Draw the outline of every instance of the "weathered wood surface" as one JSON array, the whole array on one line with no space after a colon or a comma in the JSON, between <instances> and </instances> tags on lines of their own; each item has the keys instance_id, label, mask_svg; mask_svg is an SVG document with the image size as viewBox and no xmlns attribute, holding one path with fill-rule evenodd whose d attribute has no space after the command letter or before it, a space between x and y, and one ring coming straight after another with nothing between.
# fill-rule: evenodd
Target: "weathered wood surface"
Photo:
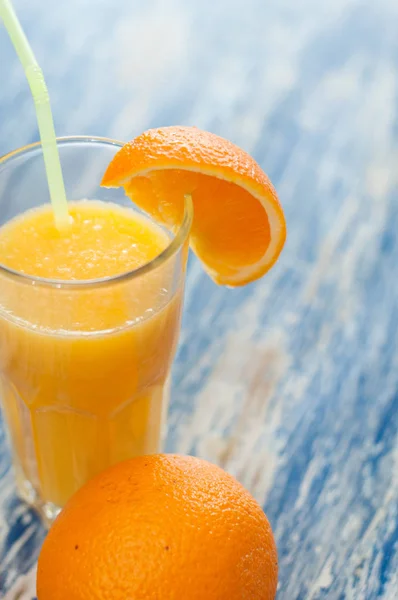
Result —
<instances>
[{"instance_id":1,"label":"weathered wood surface","mask_svg":"<svg viewBox=\"0 0 398 600\"><path fill-rule=\"evenodd\" d=\"M89 133L126 139L151 126L182 123L206 128L232 139L253 154L273 179L287 213L289 235L286 248L276 269L261 282L240 290L220 289L209 281L194 260L190 265L183 332L175 369L168 449L208 457L236 475L263 504L276 534L280 558L279 600L397 599L398 595L398 242L398 3L394 0L280 0L271 3L264 0L72 0L55 4L49 0L14 0L46 75L54 107L56 127L60 135ZM37 517L16 498L3 436L0 443L0 597L29 600L34 596L34 565L44 533ZM37 139L33 108L25 81L4 30L0 29L0 154Z\"/></svg>"}]
</instances>

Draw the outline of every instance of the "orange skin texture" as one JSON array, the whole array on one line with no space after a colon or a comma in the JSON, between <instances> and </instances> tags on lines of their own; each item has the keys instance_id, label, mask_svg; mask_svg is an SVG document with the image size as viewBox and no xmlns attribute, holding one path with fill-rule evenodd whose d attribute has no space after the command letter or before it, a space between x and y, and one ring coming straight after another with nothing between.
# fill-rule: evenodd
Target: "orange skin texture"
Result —
<instances>
[{"instance_id":1,"label":"orange skin texture","mask_svg":"<svg viewBox=\"0 0 398 600\"><path fill-rule=\"evenodd\" d=\"M123 462L105 471L83 486L69 501L51 528L42 548L38 563L37 586L37 600L271 600L275 598L277 583L277 550L269 522L257 502L234 478L218 467L198 458L176 455L152 455Z\"/></svg>"},{"instance_id":2,"label":"orange skin texture","mask_svg":"<svg viewBox=\"0 0 398 600\"><path fill-rule=\"evenodd\" d=\"M218 283L235 286L242 285L259 278L273 266L281 253L286 237L286 225L284 215L275 190L268 177L252 157L233 143L212 133L203 131L194 127L166 127L147 131L128 143L117 153L105 172L101 185L108 187L124 186L127 194L135 203L161 222L171 226L180 225L184 210L184 198L187 193L192 196L194 207L194 219L191 238L191 246L212 278Z\"/></svg>"}]
</instances>

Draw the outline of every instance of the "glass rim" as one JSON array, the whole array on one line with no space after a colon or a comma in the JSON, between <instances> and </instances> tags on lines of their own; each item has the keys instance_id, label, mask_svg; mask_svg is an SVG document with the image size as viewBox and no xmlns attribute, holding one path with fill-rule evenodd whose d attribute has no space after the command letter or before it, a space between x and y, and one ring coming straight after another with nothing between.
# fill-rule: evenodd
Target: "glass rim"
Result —
<instances>
[{"instance_id":1,"label":"glass rim","mask_svg":"<svg viewBox=\"0 0 398 600\"><path fill-rule=\"evenodd\" d=\"M94 279L82 280L67 280L47 278L25 274L1 264L0 261L0 273L25 284L36 285L43 287L61 289L78 290L102 287L124 282L140 277L155 270L178 252L189 236L193 218L193 206L192 199L188 194L185 199L183 220L170 244L157 256L147 263L139 267L117 275ZM121 148L125 142L105 137L85 135L69 136L57 137L57 145L72 143L88 143L109 145ZM16 149L0 157L0 167L6 163L24 154L41 148L41 142L36 142Z\"/></svg>"}]
</instances>

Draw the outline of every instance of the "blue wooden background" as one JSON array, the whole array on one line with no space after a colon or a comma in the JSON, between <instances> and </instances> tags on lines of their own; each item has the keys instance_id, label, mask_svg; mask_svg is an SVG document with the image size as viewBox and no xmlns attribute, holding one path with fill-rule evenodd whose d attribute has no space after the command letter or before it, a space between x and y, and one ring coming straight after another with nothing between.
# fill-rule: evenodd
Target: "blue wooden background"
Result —
<instances>
[{"instance_id":1,"label":"blue wooden background","mask_svg":"<svg viewBox=\"0 0 398 600\"><path fill-rule=\"evenodd\" d=\"M279 600L398 599L398 60L398 0L72 0L56 3L46 0L15 0L15 5L48 80L58 135L90 133L127 140L148 127L170 124L192 124L232 139L253 154L274 182L286 211L289 233L287 246L275 270L261 282L238 290L220 289L207 279L194 259L190 264L183 331L175 369L168 449L207 457L236 475L264 506L276 534L280 560ZM30 600L34 595L34 566L44 533L37 517L16 498L3 434L0 428L0 598ZM25 79L3 27L0 27L0 154L38 139L33 108Z\"/></svg>"}]
</instances>

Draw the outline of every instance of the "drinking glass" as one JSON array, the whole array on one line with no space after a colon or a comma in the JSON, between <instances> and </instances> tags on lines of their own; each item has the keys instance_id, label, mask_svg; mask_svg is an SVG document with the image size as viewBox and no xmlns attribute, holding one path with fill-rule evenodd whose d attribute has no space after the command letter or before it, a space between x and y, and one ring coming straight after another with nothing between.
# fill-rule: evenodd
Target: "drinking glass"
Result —
<instances>
[{"instance_id":1,"label":"drinking glass","mask_svg":"<svg viewBox=\"0 0 398 600\"><path fill-rule=\"evenodd\" d=\"M0 265L0 397L10 442L17 487L21 496L41 511L47 521L51 521L72 494L90 478L105 468L123 459L159 451L165 431L165 421L169 399L170 370L178 339L192 214L192 206L187 202L182 224L175 233L167 232L171 241L162 253L148 264L122 275L89 281L60 281L25 275ZM104 189L99 184L106 167L122 144L116 141L92 137L59 138L58 144L68 200L92 199L119 204L140 213L122 189ZM24 212L49 202L41 144L32 144L0 158L0 226Z\"/></svg>"}]
</instances>

